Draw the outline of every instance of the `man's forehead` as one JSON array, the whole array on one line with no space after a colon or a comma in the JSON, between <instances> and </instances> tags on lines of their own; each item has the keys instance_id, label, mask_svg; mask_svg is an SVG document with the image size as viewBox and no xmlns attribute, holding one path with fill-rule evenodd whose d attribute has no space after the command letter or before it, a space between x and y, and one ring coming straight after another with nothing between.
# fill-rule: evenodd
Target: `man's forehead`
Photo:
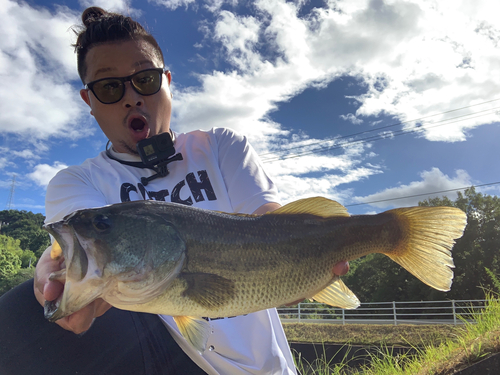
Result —
<instances>
[{"instance_id":1,"label":"man's forehead","mask_svg":"<svg viewBox=\"0 0 500 375\"><path fill-rule=\"evenodd\" d=\"M133 69L147 68L151 66L155 66L155 62L150 59L145 59L137 62L135 62L129 66ZM119 71L118 67L116 66L110 66L106 67L98 68L94 73L94 75L97 75L109 73L115 73Z\"/></svg>"},{"instance_id":2,"label":"man's forehead","mask_svg":"<svg viewBox=\"0 0 500 375\"><path fill-rule=\"evenodd\" d=\"M103 78L106 75L124 74L130 71L134 71L153 67L162 67L162 62L158 59L157 54L152 45L145 41L125 41L121 42L105 43L94 47L90 49L86 57L88 70L88 78L93 79Z\"/></svg>"}]
</instances>

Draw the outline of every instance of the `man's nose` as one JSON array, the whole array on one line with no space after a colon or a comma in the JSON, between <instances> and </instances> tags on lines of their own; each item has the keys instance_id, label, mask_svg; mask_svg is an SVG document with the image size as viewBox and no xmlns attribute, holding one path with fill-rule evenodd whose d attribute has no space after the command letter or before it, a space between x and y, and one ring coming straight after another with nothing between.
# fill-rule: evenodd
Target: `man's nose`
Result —
<instances>
[{"instance_id":1,"label":"man's nose","mask_svg":"<svg viewBox=\"0 0 500 375\"><path fill-rule=\"evenodd\" d=\"M131 82L126 82L125 85L125 91L124 96L122 100L122 102L125 108L140 107L144 104L144 98L141 94L137 93L133 87Z\"/></svg>"}]
</instances>

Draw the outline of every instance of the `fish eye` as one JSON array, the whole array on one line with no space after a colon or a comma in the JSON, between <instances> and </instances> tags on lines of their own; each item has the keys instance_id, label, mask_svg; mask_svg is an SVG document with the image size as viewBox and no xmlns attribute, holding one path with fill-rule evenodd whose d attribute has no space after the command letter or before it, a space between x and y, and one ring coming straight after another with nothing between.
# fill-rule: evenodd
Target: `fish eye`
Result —
<instances>
[{"instance_id":1,"label":"fish eye","mask_svg":"<svg viewBox=\"0 0 500 375\"><path fill-rule=\"evenodd\" d=\"M111 227L111 221L107 216L103 215L98 215L93 219L92 223L95 229L99 232L103 232L107 230Z\"/></svg>"}]
</instances>

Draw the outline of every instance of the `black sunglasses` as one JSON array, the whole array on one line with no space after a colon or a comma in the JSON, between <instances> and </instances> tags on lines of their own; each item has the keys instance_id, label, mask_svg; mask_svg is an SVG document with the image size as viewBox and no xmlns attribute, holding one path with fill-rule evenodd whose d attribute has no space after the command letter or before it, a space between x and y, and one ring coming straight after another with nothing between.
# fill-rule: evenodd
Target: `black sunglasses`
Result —
<instances>
[{"instance_id":1,"label":"black sunglasses","mask_svg":"<svg viewBox=\"0 0 500 375\"><path fill-rule=\"evenodd\" d=\"M119 77L105 78L90 82L85 85L85 88L91 90L97 99L104 104L112 104L121 100L125 93L125 82L130 81L133 88L136 92L142 95L147 96L155 94L161 89L163 72L169 72L163 68L153 68L137 72L127 77Z\"/></svg>"}]
</instances>

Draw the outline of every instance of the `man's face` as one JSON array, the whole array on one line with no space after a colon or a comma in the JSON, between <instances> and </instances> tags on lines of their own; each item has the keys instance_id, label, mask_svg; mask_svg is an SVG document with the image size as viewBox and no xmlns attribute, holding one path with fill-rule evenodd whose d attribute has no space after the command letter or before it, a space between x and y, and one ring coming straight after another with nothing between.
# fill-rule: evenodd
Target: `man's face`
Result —
<instances>
[{"instance_id":1,"label":"man's face","mask_svg":"<svg viewBox=\"0 0 500 375\"><path fill-rule=\"evenodd\" d=\"M99 101L90 90L84 89L80 92L82 99L91 107L91 113L95 118L104 133L112 143L115 151L137 154L136 143L141 140L170 130L171 96L170 88L171 76L169 72L164 74L160 91L152 95L144 96L136 92L132 87L130 82L125 83L125 95L119 102L111 104L104 104ZM85 78L85 84L103 78L118 77L126 77L146 69L163 67L162 62L157 58L151 45L144 41L125 41L114 43L108 43L94 47L88 51L86 58L87 74Z\"/></svg>"}]
</instances>

